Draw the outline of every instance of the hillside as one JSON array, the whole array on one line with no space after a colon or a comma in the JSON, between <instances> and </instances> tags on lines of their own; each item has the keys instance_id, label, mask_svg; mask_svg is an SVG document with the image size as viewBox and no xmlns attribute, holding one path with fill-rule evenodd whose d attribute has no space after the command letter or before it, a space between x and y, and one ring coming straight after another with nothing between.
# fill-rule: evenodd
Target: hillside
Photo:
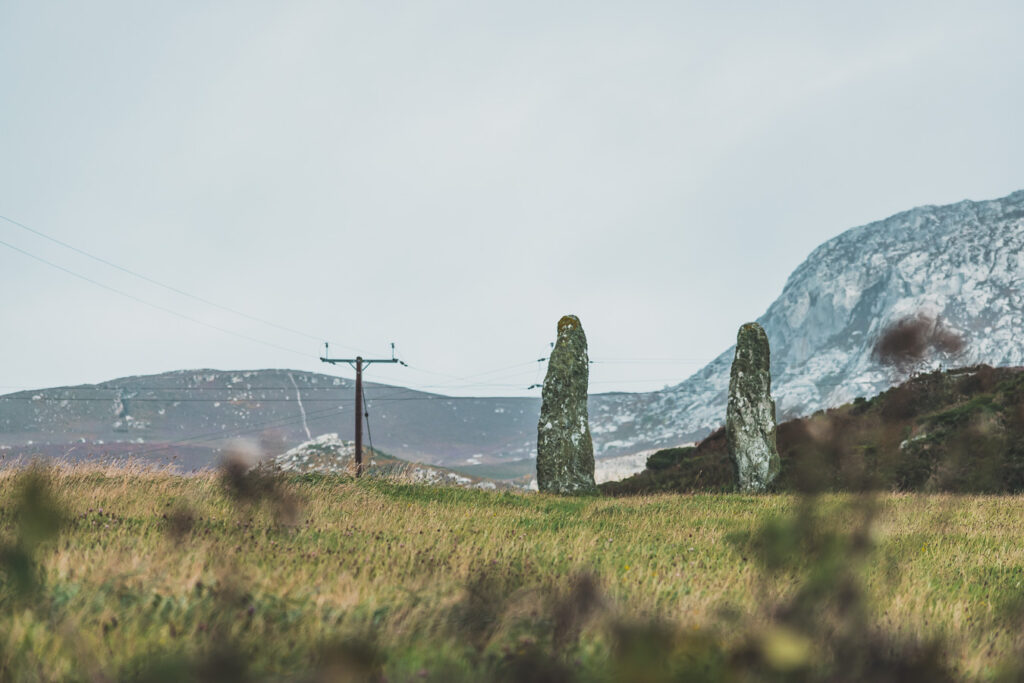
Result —
<instances>
[{"instance_id":1,"label":"hillside","mask_svg":"<svg viewBox=\"0 0 1024 683\"><path fill-rule=\"evenodd\" d=\"M169 464L186 471L216 465L223 450L241 439L275 455L327 432L353 439L353 381L325 374L276 369L237 371L204 369L120 378L97 384L24 391L0 396L0 458L7 460L41 455L69 462L131 458L161 464ZM407 461L460 469L471 476L515 480L533 474L540 398L451 397L394 386L365 382L364 389L370 414L370 432L375 448ZM610 457L622 452L621 444L602 441L603 423L599 416L593 423L595 443ZM590 396L591 411L601 416L622 394L599 394Z\"/></svg>"},{"instance_id":2,"label":"hillside","mask_svg":"<svg viewBox=\"0 0 1024 683\"><path fill-rule=\"evenodd\" d=\"M1016 493L1024 491L1024 368L992 368L984 365L948 371L935 371L914 378L871 399L857 399L852 403L780 424L776 435L783 469L773 488L778 491L875 489L901 491L993 493ZM664 451L650 461L646 470L630 478L601 485L602 492L613 496L669 491L732 491L735 474L727 452L724 429L720 429L693 448Z\"/></svg>"},{"instance_id":3,"label":"hillside","mask_svg":"<svg viewBox=\"0 0 1024 683\"><path fill-rule=\"evenodd\" d=\"M771 341L773 389L780 419L796 417L848 402L858 396L872 396L900 382L912 370L978 365L1015 366L1024 364L1024 290L1024 190L1000 199L915 208L867 225L852 228L816 248L790 276L781 294L758 319ZM597 417L604 446L619 442L645 446L672 445L702 438L723 425L733 346L698 372L673 388L651 394L622 396L599 407ZM884 331L907 320L923 320L928 326L928 337L913 368L891 366L875 353L875 344ZM736 319L736 328L747 320Z\"/></svg>"},{"instance_id":4,"label":"hillside","mask_svg":"<svg viewBox=\"0 0 1024 683\"><path fill-rule=\"evenodd\" d=\"M70 461L131 456L159 463L173 463L186 470L216 464L221 450L237 439L251 440L275 455L321 434L333 432L351 440L353 431L353 381L324 374L270 369L247 371L194 370L121 378L98 384L29 391L0 396L0 452L9 457L39 453ZM528 458L534 449L539 400L527 398L456 398L368 382L363 384L370 413L370 433L375 447L406 460L441 465L486 463Z\"/></svg>"}]
</instances>

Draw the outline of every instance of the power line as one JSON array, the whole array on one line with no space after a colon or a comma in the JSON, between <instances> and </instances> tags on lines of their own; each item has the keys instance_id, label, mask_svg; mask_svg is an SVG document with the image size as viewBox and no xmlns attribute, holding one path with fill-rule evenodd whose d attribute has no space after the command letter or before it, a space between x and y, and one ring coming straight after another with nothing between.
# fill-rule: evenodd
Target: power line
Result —
<instances>
[{"instance_id":1,"label":"power line","mask_svg":"<svg viewBox=\"0 0 1024 683\"><path fill-rule=\"evenodd\" d=\"M0 215L0 219L49 241L102 264L177 294L247 319L297 335L320 342L324 337L307 333L239 310L216 302L204 297L191 293L148 276L81 249L8 217ZM344 348L355 349L342 344L337 344Z\"/></svg>"},{"instance_id":2,"label":"power line","mask_svg":"<svg viewBox=\"0 0 1024 683\"><path fill-rule=\"evenodd\" d=\"M437 375L446 376L456 380L463 381L494 374L508 370L525 367L526 366L531 366L540 361L532 361L528 362L523 362L486 371L463 376L459 376L424 370L415 366L407 366L411 369L421 372ZM437 387L450 386L457 386L459 385L424 385Z\"/></svg>"},{"instance_id":3,"label":"power line","mask_svg":"<svg viewBox=\"0 0 1024 683\"><path fill-rule=\"evenodd\" d=\"M324 337L315 335L250 314L163 282L89 252L4 215L0 215L1 220L85 257L139 279L177 294L241 317L309 339L320 341ZM51 262L1 240L1 244L43 263L95 285L135 301L189 321L233 336L298 355L307 356L306 353L224 328L195 318L141 298L97 281ZM663 358L612 358L595 360L591 363L602 364L666 363L673 364L706 363L716 359L685 357L667 357ZM413 367L415 371L464 381L470 379L485 376L533 363L525 363L461 377L454 375ZM425 388L460 388L494 386L514 387L514 384L474 383L461 385L455 384L420 385ZM626 380L622 382L673 382L678 380ZM337 344L355 351L353 347ZM615 383L611 381L594 383Z\"/></svg>"},{"instance_id":4,"label":"power line","mask_svg":"<svg viewBox=\"0 0 1024 683\"><path fill-rule=\"evenodd\" d=\"M0 240L0 244L42 263L57 269L96 286L142 304L211 329L256 343L309 358L307 353L266 341L227 329L192 317L188 315L146 300L124 291L105 284L52 262L6 242Z\"/></svg>"},{"instance_id":5,"label":"power line","mask_svg":"<svg viewBox=\"0 0 1024 683\"><path fill-rule=\"evenodd\" d=\"M364 415L366 423L367 435L371 451L371 459L375 452L372 440L372 433L370 427L368 404L365 393L362 387L361 388L363 399Z\"/></svg>"},{"instance_id":6,"label":"power line","mask_svg":"<svg viewBox=\"0 0 1024 683\"><path fill-rule=\"evenodd\" d=\"M112 268L167 290L213 307L299 336L318 341L322 341L323 337L309 334L238 310L218 303L206 298L165 283L86 251L5 216L0 215L0 219L79 254Z\"/></svg>"},{"instance_id":7,"label":"power line","mask_svg":"<svg viewBox=\"0 0 1024 683\"><path fill-rule=\"evenodd\" d=\"M115 288L59 265L1 240L0 244L31 258L99 287L169 314L212 329L253 342L306 357L306 353L224 328L195 318ZM158 281L94 255L4 216L0 215L1 219L76 252L109 266L182 295L235 314L312 339L319 338L225 306ZM450 377L457 380L465 380L492 375L508 370L541 363L548 359L540 358L536 361L516 364L461 377L414 367L410 369L423 373ZM686 358L635 358L631 359L607 359L590 361L596 364L657 363L676 362L705 362L706 359ZM478 383L419 385L423 388L518 387L518 384L504 384L493 382L476 382ZM659 382L678 382L677 378L670 379L612 380L592 382L592 384L613 384ZM264 389L246 388L245 391L286 389L283 386ZM530 371L525 371L502 376L498 378L513 377ZM318 389L327 389L331 387L307 387L307 390ZM274 399L253 399L247 398L243 400L258 400L269 401ZM228 388L205 388L221 390L233 390ZM856 382L847 382L834 385L839 386ZM818 386L829 386L826 382ZM67 398L60 400L74 400Z\"/></svg>"},{"instance_id":8,"label":"power line","mask_svg":"<svg viewBox=\"0 0 1024 683\"><path fill-rule=\"evenodd\" d=\"M0 219L8 223L74 252L114 269L177 294L233 314L245 318L303 337L320 341L323 337L292 328L227 306L161 281L82 249L1 214ZM49 261L8 243L0 241L3 245L50 266L110 291L165 312L201 325L244 339L308 357L308 354L239 333L205 322L102 283L64 267ZM451 378L457 380L467 380L492 374L534 363L523 363L464 376L432 371L417 367L412 369L422 373ZM489 384L480 383L464 385L432 385L436 388L476 386L498 386ZM353 347L341 344L335 344L347 349L358 350Z\"/></svg>"},{"instance_id":9,"label":"power line","mask_svg":"<svg viewBox=\"0 0 1024 683\"><path fill-rule=\"evenodd\" d=\"M153 278L82 249L1 214L0 219L8 223L97 262L177 294L233 314L310 339L321 340L321 336L313 335L224 305ZM104 289L164 312L200 325L253 342L308 357L306 353L224 328L201 320L147 300L106 284L62 266L6 242L0 241L2 245L40 262ZM495 374L510 369L534 364L530 362L507 366L464 376L458 376L417 367L411 369L422 373L446 377L462 381ZM450 384L427 385L428 388L464 388L474 386L500 386L492 383L460 384ZM353 347L341 344L336 345L356 351Z\"/></svg>"}]
</instances>

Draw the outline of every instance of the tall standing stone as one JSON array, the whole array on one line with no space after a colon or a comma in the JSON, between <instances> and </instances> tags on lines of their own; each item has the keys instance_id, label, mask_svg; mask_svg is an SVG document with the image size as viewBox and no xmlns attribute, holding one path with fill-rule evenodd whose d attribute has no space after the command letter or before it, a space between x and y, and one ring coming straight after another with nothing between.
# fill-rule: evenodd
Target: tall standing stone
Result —
<instances>
[{"instance_id":1,"label":"tall standing stone","mask_svg":"<svg viewBox=\"0 0 1024 683\"><path fill-rule=\"evenodd\" d=\"M770 358L769 341L763 328L758 323L746 323L739 329L730 380L726 424L726 432L728 451L736 469L739 489L745 492L762 492L779 473L781 465L776 445L775 403L771 397Z\"/></svg>"},{"instance_id":2,"label":"tall standing stone","mask_svg":"<svg viewBox=\"0 0 1024 683\"><path fill-rule=\"evenodd\" d=\"M593 446L589 425L587 404L589 365L586 338L579 319L571 314L559 319L557 340L549 358L548 371L542 388L542 406L538 425L537 470L538 487L540 491L567 494L590 494L596 492Z\"/></svg>"}]
</instances>

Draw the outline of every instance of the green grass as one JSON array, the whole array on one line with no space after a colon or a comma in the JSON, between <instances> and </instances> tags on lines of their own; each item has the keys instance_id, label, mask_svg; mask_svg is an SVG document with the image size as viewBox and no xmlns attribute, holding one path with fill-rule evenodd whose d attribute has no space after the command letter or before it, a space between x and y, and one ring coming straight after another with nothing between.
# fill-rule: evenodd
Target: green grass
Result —
<instances>
[{"instance_id":1,"label":"green grass","mask_svg":"<svg viewBox=\"0 0 1024 683\"><path fill-rule=\"evenodd\" d=\"M0 594L0 679L27 680L480 680L828 680L845 670L869 675L880 666L936 664L952 677L993 679L1019 662L1024 589L1023 498L903 494L870 499L831 494L810 504L793 496L720 494L571 499L533 494L466 490L324 476L300 476L240 492L216 476L72 470L0 476L3 585Z\"/></svg>"}]
</instances>

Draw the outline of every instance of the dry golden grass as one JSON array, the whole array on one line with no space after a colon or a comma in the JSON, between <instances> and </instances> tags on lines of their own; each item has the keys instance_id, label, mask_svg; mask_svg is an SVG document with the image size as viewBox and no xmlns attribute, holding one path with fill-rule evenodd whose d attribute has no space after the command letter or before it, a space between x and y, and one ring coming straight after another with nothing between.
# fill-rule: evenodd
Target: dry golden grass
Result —
<instances>
[{"instance_id":1,"label":"dry golden grass","mask_svg":"<svg viewBox=\"0 0 1024 683\"><path fill-rule=\"evenodd\" d=\"M886 495L869 502L845 494L823 497L810 509L793 496L665 495L624 499L567 499L527 493L499 493L311 475L273 482L247 498L214 472L187 477L156 470L76 467L51 470L46 477L65 515L60 534L29 547L41 580L35 588L16 591L8 568L0 604L0 672L20 680L99 680L234 676L275 679L316 674L399 680L470 680L499 675L515 680L517 656L534 657L534 672L559 665L581 680L631 680L630 634L639 628L646 644L669 632L665 646L646 655L707 672L708 679L734 671L739 654L753 647L777 674L830 665L813 632L789 629L779 608L820 575L854 575L863 589L864 623L890 642L940 643L935 655L956 676L990 679L1017 661L1022 645L1016 610L1024 593L1024 545L1020 543L1024 497ZM19 548L26 528L21 489L28 474L0 473L0 523L6 548ZM820 553L770 529L779 520L798 520L812 514L815 538L854 538L870 516L870 549L824 543ZM568 629L576 635L567 645L560 633Z\"/></svg>"}]
</instances>

